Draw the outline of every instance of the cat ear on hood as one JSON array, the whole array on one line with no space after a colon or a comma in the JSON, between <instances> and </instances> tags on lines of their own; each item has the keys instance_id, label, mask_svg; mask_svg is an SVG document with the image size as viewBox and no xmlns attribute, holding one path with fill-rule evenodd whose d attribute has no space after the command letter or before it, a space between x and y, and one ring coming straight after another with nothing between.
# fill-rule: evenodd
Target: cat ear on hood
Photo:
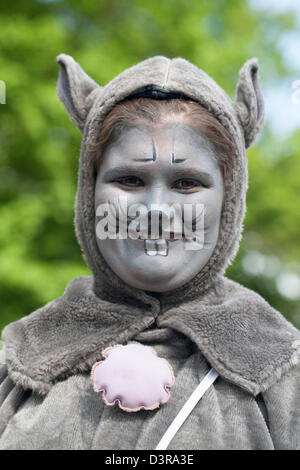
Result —
<instances>
[{"instance_id":1,"label":"cat ear on hood","mask_svg":"<svg viewBox=\"0 0 300 470\"><path fill-rule=\"evenodd\" d=\"M245 146L249 148L258 134L259 134L262 129L264 121L264 98L258 82L258 73L259 67L257 59L254 58L247 61L240 70L239 74L239 78L236 91L236 100L234 103L240 122L244 132Z\"/></svg>"},{"instance_id":2,"label":"cat ear on hood","mask_svg":"<svg viewBox=\"0 0 300 470\"><path fill-rule=\"evenodd\" d=\"M61 54L55 59L61 68L60 68L57 86L57 93L60 100L64 105L73 123L81 130L83 130L86 119L94 101L95 95L102 87L98 85L95 81L88 76L81 67L71 56L65 54Z\"/></svg>"}]
</instances>

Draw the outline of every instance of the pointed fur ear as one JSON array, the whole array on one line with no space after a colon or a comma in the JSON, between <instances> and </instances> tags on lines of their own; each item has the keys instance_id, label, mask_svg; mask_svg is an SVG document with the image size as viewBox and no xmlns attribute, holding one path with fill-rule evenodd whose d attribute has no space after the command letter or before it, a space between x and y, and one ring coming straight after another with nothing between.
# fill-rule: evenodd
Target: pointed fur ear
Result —
<instances>
[{"instance_id":1,"label":"pointed fur ear","mask_svg":"<svg viewBox=\"0 0 300 470\"><path fill-rule=\"evenodd\" d=\"M65 106L66 109L73 123L78 126L80 130L83 130L86 118L95 98L95 95L101 87L85 73L78 63L70 56L65 54L60 54L56 59L61 68L59 74L57 85L57 93L59 98Z\"/></svg>"},{"instance_id":2,"label":"pointed fur ear","mask_svg":"<svg viewBox=\"0 0 300 470\"><path fill-rule=\"evenodd\" d=\"M244 135L246 148L250 147L255 138L262 129L264 121L264 100L262 92L258 82L258 73L259 67L257 59L254 58L247 61L241 69L239 73L239 80L237 86L236 101L234 104L244 131Z\"/></svg>"}]
</instances>

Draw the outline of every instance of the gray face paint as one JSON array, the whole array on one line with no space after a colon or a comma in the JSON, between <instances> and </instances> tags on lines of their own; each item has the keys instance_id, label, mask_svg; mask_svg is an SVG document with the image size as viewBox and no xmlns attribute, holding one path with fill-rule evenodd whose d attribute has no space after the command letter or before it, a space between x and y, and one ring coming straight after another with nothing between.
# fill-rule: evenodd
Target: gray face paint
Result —
<instances>
[{"instance_id":1,"label":"gray face paint","mask_svg":"<svg viewBox=\"0 0 300 470\"><path fill-rule=\"evenodd\" d=\"M117 204L118 199L126 197L128 207L143 205L149 210L155 205L155 209L164 217L166 205L176 205L183 208L186 203L192 205L203 204L205 209L204 228L204 245L202 249L194 250L186 250L186 239L173 234L165 235L162 228L155 227L153 236L145 234L140 225L140 237L136 239L97 239L97 244L102 255L113 271L126 283L137 288L154 292L163 292L172 290L185 284L201 271L209 259L217 242L223 199L223 179L214 148L208 139L197 132L186 123L169 121L162 127L155 129L140 126L123 131L116 140L109 143L103 153L95 190L95 211L101 204L108 203ZM96 216L96 227L99 220Z\"/></svg>"}]
</instances>

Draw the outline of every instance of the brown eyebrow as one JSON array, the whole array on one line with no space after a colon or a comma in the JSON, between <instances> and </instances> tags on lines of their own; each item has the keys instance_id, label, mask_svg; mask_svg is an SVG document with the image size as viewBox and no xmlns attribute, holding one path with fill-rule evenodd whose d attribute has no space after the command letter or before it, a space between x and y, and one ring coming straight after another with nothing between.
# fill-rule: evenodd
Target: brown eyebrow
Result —
<instances>
[{"instance_id":1,"label":"brown eyebrow","mask_svg":"<svg viewBox=\"0 0 300 470\"><path fill-rule=\"evenodd\" d=\"M209 185L214 185L214 180L213 176L209 173L203 170L185 166L177 165L172 168L171 172L174 177L187 178L191 179L194 178L198 178L204 182ZM126 173L129 175L137 175L143 177L147 177L149 174L149 169L145 166L144 168L141 166L138 167L129 165L120 165L112 168L107 169L104 173L103 177L105 180L109 180L120 177Z\"/></svg>"},{"instance_id":2,"label":"brown eyebrow","mask_svg":"<svg viewBox=\"0 0 300 470\"><path fill-rule=\"evenodd\" d=\"M203 170L199 169L199 170L192 167L188 167L184 166L185 167L173 167L172 170L172 174L176 175L176 174L181 177L190 178L196 177L200 178L204 178L207 182L213 184L214 180L213 176L209 173Z\"/></svg>"},{"instance_id":3,"label":"brown eyebrow","mask_svg":"<svg viewBox=\"0 0 300 470\"><path fill-rule=\"evenodd\" d=\"M137 174L145 176L149 174L149 169L147 168L143 168L139 166L138 167L124 164L126 165L121 165L115 166L112 168L107 169L104 173L103 178L108 179L110 179L118 177L123 174L127 173L128 175L132 175Z\"/></svg>"}]
</instances>

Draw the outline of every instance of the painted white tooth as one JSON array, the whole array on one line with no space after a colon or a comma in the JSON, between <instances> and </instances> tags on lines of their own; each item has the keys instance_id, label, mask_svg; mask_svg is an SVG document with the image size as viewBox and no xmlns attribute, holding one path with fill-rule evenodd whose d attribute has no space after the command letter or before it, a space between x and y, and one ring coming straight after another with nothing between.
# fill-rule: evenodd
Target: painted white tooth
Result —
<instances>
[{"instance_id":1,"label":"painted white tooth","mask_svg":"<svg viewBox=\"0 0 300 470\"><path fill-rule=\"evenodd\" d=\"M157 249L155 244L155 240L145 239L144 241L144 245L145 253L149 256L155 256L158 254Z\"/></svg>"},{"instance_id":2,"label":"painted white tooth","mask_svg":"<svg viewBox=\"0 0 300 470\"><path fill-rule=\"evenodd\" d=\"M160 240L156 240L157 253L160 255L165 256L169 255L168 254L168 241L164 239L158 239Z\"/></svg>"}]
</instances>

